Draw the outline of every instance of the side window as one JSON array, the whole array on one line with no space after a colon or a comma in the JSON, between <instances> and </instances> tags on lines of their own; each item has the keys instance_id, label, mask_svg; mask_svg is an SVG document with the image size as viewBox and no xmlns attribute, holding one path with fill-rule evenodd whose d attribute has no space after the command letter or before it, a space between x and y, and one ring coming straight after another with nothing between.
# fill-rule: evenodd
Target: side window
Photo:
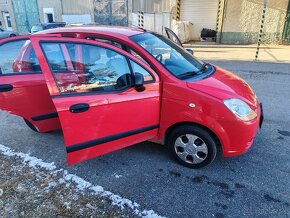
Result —
<instances>
[{"instance_id":1,"label":"side window","mask_svg":"<svg viewBox=\"0 0 290 218\"><path fill-rule=\"evenodd\" d=\"M62 72L67 72L68 70L65 59L64 54L63 48L61 48L61 44L49 43L47 44L45 44L44 49L46 58L49 64L52 71L53 72L59 73ZM69 60L68 60L66 61L71 61Z\"/></svg>"},{"instance_id":2,"label":"side window","mask_svg":"<svg viewBox=\"0 0 290 218\"><path fill-rule=\"evenodd\" d=\"M133 83L130 70L127 59L126 57L109 49L93 45L69 43L42 43L41 46L60 92L64 94L73 93L100 92L102 93L120 91L125 89L131 87Z\"/></svg>"},{"instance_id":3,"label":"side window","mask_svg":"<svg viewBox=\"0 0 290 218\"><path fill-rule=\"evenodd\" d=\"M14 41L8 42L2 45L0 45L0 74L2 75L6 75L34 73L41 73L41 71L40 66L34 51L31 45L29 40L18 40Z\"/></svg>"},{"instance_id":4,"label":"side window","mask_svg":"<svg viewBox=\"0 0 290 218\"><path fill-rule=\"evenodd\" d=\"M146 70L138 64L131 60L130 59L130 63L132 67L133 72L135 73L139 73L143 74L144 78L145 83L146 82L149 82L154 81L154 80L151 74Z\"/></svg>"},{"instance_id":5,"label":"side window","mask_svg":"<svg viewBox=\"0 0 290 218\"><path fill-rule=\"evenodd\" d=\"M92 37L89 36L85 38L89 40L94 40L100 42L106 43L112 45L128 52L145 63L149 66L150 66L147 61L146 61L138 54L133 50L124 45L123 45L120 43L115 41L93 37Z\"/></svg>"},{"instance_id":6,"label":"side window","mask_svg":"<svg viewBox=\"0 0 290 218\"><path fill-rule=\"evenodd\" d=\"M149 66L150 66L148 62L143 59L140 55L133 50L129 48L128 47L129 53L130 53L135 57L139 59L143 62Z\"/></svg>"}]
</instances>

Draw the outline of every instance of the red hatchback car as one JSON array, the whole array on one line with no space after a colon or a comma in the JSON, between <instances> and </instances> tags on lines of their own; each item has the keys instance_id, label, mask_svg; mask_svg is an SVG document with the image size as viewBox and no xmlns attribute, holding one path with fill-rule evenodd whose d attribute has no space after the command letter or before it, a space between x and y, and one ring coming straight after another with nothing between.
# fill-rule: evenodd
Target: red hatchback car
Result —
<instances>
[{"instance_id":1,"label":"red hatchback car","mask_svg":"<svg viewBox=\"0 0 290 218\"><path fill-rule=\"evenodd\" d=\"M222 147L223 156L228 157L242 154L250 148L256 133L263 120L262 109L253 91L247 83L232 73L213 65L199 61L187 51L167 38L158 34L139 29L120 27L77 27L47 30L30 36L16 37L0 41L0 109L22 117L30 128L38 132L48 132L61 128L64 134L68 163L70 165L138 143L148 140L156 141L168 146L175 158L183 165L194 168L198 168L208 165L215 159L218 145Z\"/></svg>"}]
</instances>

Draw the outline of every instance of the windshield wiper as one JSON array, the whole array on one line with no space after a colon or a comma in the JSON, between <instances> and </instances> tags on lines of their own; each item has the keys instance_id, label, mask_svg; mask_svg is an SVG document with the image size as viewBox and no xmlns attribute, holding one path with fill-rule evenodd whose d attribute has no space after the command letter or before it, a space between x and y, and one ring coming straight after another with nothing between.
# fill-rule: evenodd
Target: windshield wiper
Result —
<instances>
[{"instance_id":1,"label":"windshield wiper","mask_svg":"<svg viewBox=\"0 0 290 218\"><path fill-rule=\"evenodd\" d=\"M181 79L184 78L194 75L198 74L197 73L192 71L188 72L186 72L178 75L177 78Z\"/></svg>"}]
</instances>

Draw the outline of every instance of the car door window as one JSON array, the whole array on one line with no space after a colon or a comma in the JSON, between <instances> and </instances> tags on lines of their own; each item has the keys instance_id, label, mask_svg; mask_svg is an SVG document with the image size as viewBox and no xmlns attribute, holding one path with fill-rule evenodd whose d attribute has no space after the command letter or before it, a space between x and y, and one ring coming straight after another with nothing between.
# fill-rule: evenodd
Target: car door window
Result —
<instances>
[{"instance_id":1,"label":"car door window","mask_svg":"<svg viewBox=\"0 0 290 218\"><path fill-rule=\"evenodd\" d=\"M25 40L17 40L8 42L4 44L0 45L0 75L9 75L22 74L41 73L40 67L34 51L31 45L29 40L23 39Z\"/></svg>"},{"instance_id":2,"label":"car door window","mask_svg":"<svg viewBox=\"0 0 290 218\"><path fill-rule=\"evenodd\" d=\"M144 77L144 81L146 82L150 82L154 81L154 79L152 75L146 70L138 64L135 62L131 60L130 59L130 63L132 67L133 72L135 73L139 73L143 75Z\"/></svg>"},{"instance_id":3,"label":"car door window","mask_svg":"<svg viewBox=\"0 0 290 218\"><path fill-rule=\"evenodd\" d=\"M149 66L150 66L148 62L142 58L139 54L130 48L118 42L106 39L99 38L91 36L87 36L89 37L86 37L86 39L93 40L100 42L106 43L114 46L126 51L127 52L131 54L142 61Z\"/></svg>"},{"instance_id":4,"label":"car door window","mask_svg":"<svg viewBox=\"0 0 290 218\"><path fill-rule=\"evenodd\" d=\"M54 77L56 83L61 94L97 92L101 93L121 91L132 86L133 83L130 70L127 59L126 57L112 50L98 46L85 44L63 43L48 43L41 43L41 46ZM71 63L71 68L67 65ZM65 50L67 50L67 56Z\"/></svg>"}]
</instances>

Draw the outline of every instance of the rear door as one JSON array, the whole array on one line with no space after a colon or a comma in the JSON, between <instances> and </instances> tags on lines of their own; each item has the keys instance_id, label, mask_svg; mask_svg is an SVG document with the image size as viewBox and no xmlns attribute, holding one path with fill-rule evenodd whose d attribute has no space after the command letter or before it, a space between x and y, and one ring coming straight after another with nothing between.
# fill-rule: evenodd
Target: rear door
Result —
<instances>
[{"instance_id":1,"label":"rear door","mask_svg":"<svg viewBox=\"0 0 290 218\"><path fill-rule=\"evenodd\" d=\"M159 79L155 72L144 63L125 51L117 47L100 42L84 39L62 38L50 38L43 36L31 36L31 40L39 61L54 104L57 110L63 131L69 165L117 150L140 142L155 138L158 133L160 109L160 96ZM145 82L145 90L141 92L135 91L133 75L139 73L143 74Z\"/></svg>"},{"instance_id":2,"label":"rear door","mask_svg":"<svg viewBox=\"0 0 290 218\"><path fill-rule=\"evenodd\" d=\"M28 122L33 125L36 130L40 132L46 132L61 128L60 125L55 108L49 94L48 89L43 76L37 59L28 36L21 36L6 39L4 40L0 40L0 109L12 114L22 117Z\"/></svg>"}]
</instances>

